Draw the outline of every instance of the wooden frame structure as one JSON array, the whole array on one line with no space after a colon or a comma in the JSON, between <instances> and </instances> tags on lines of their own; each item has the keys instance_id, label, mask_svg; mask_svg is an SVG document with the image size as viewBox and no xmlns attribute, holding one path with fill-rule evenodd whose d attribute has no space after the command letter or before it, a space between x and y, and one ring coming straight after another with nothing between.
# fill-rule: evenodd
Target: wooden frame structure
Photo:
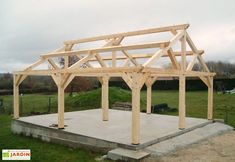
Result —
<instances>
[{"instance_id":1,"label":"wooden frame structure","mask_svg":"<svg viewBox=\"0 0 235 162\"><path fill-rule=\"evenodd\" d=\"M179 78L179 129L183 129L186 127L185 122L185 87L186 77L198 77L208 86L208 113L207 118L211 120L213 117L213 76L216 74L210 72L202 57L204 50L198 50L194 44L186 30L189 26L189 24L178 25L149 29L101 36L89 38L65 41L63 46L59 49L49 53L41 55L40 59L22 71L18 71L14 72L14 118L19 118L19 86L24 79L30 75L48 75L52 77L58 88L58 128L64 128L64 91L75 76L97 77L102 85L102 119L107 122L108 118L108 111L109 107L108 98L109 77L121 77L126 83L132 91L132 144L139 144L140 140L140 90L145 83L147 87L147 106L146 111L149 115L151 112L151 88L154 82L160 77L174 77ZM126 45L122 45L123 40L128 37L158 33L162 33L167 32L171 34L172 36L171 40L146 43ZM76 50L72 50L74 46L89 42L99 42L101 41L105 41L105 43L102 47ZM157 68L153 65L162 57L168 57L171 62L171 69ZM157 51L150 54L135 54L129 52L134 51L142 50L145 49L153 49ZM193 67L197 60L202 67L202 71L192 71ZM45 70L34 69L45 62L47 62L50 66ZM61 67L56 63L55 58L60 58L64 57L64 66ZM75 56L79 58L74 64L70 65L69 61L71 56ZM179 43L181 49L177 51L173 50L173 46L177 43ZM143 63L137 61L142 59L148 60ZM192 58L187 63L186 58L190 56ZM91 64L96 61L97 67ZM190 47L190 51L186 49ZM122 62L121 64L117 62Z\"/></svg>"}]
</instances>

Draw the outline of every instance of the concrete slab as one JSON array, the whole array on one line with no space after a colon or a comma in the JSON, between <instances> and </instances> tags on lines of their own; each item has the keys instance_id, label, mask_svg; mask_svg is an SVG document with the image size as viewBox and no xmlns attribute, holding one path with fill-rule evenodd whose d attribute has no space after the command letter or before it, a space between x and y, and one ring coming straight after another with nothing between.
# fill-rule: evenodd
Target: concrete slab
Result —
<instances>
[{"instance_id":1,"label":"concrete slab","mask_svg":"<svg viewBox=\"0 0 235 162\"><path fill-rule=\"evenodd\" d=\"M108 152L107 158L114 160L129 161L139 161L145 158L151 154L144 151L140 150L135 151L137 150L132 150L120 148L118 148L113 150L112 150Z\"/></svg>"},{"instance_id":2,"label":"concrete slab","mask_svg":"<svg viewBox=\"0 0 235 162\"><path fill-rule=\"evenodd\" d=\"M196 129L181 135L161 142L145 148L144 151L151 153L151 157L157 157L165 155L178 150L186 147L191 145L192 144L197 143L203 140L205 140L213 136L216 136L224 133L230 131L234 130L233 129L232 127L225 124L223 123L217 122L215 123L209 124L203 127L199 128Z\"/></svg>"},{"instance_id":3,"label":"concrete slab","mask_svg":"<svg viewBox=\"0 0 235 162\"><path fill-rule=\"evenodd\" d=\"M59 130L56 128L49 127L48 125L57 124L57 114L51 114L34 116L24 117L12 121L12 131L16 133L21 133L32 136L40 138L44 140L49 141L59 142L65 144L70 143L69 145L75 146L78 145L88 145L91 147L95 146L110 149L118 147L133 149L140 149L145 147L156 143L179 135L200 127L207 125L212 122L205 119L193 118L186 118L186 129L182 130L178 130L178 117L174 116L164 115L140 113L141 124L140 127L140 145L131 145L131 112L125 111L115 110L109 109L109 121L102 121L102 114L101 109L94 109L92 110L78 111L65 113L65 125L67 125L64 130Z\"/></svg>"}]
</instances>

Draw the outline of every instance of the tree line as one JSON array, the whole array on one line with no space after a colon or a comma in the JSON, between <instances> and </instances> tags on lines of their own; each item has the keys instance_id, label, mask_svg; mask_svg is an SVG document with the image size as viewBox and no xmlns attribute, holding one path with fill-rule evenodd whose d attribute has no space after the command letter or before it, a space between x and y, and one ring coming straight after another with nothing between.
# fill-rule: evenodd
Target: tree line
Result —
<instances>
[{"instance_id":1,"label":"tree line","mask_svg":"<svg viewBox=\"0 0 235 162\"><path fill-rule=\"evenodd\" d=\"M20 87L22 92L25 93L46 92L56 92L57 88L54 82L50 76L28 76L22 83ZM235 78L235 64L234 64L227 62L218 61L218 62L213 61L209 61L205 63L209 66L208 67L211 72L215 72L216 74L215 78L225 79L234 78ZM75 77L68 87L66 88L66 92L70 92L70 93L74 92L85 91L90 90L99 86L99 81L95 78L94 78ZM0 93L6 91L7 91L12 94L13 81L13 77L11 73L3 73L5 74L0 74ZM193 70L201 70L202 67L198 64L195 64ZM70 60L70 64L74 64L72 63L77 60L74 58ZM61 63L62 68L64 64L64 60L62 58ZM85 66L87 65L83 65L81 66Z\"/></svg>"}]
</instances>

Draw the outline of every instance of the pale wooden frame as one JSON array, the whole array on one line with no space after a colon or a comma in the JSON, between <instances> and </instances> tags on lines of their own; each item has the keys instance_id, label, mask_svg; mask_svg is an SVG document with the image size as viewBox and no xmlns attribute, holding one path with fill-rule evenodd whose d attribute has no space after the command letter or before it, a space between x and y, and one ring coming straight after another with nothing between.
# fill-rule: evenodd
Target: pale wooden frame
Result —
<instances>
[{"instance_id":1,"label":"pale wooden frame","mask_svg":"<svg viewBox=\"0 0 235 162\"><path fill-rule=\"evenodd\" d=\"M102 119L107 122L108 118L108 110L109 106L108 99L108 83L110 77L122 77L132 91L132 144L140 144L140 90L145 83L147 87L147 113L151 115L151 98L152 86L159 77L179 77L179 128L183 130L186 126L185 121L185 83L187 77L198 77L208 86L208 119L213 119L213 78L216 73L211 73L202 57L204 50L198 50L186 30L190 26L187 24L178 25L142 30L94 37L75 40L65 41L63 47L49 53L41 55L40 59L22 71L18 71L14 72L14 118L19 118L19 86L28 75L47 75L52 77L58 88L58 128L64 128L64 90L69 84L75 76L93 76L98 77L102 85ZM159 33L161 32L169 32L174 35L171 39L166 41L145 43L128 45L121 45L121 42L128 37L148 34ZM107 42L101 47L89 49L77 50L71 49L77 44L104 40ZM161 57L169 57L172 64L172 69L158 69L153 66ZM148 48L159 48L155 53L147 54L133 54L129 53L129 50L147 49ZM57 58L62 56L64 59L64 67L62 68L55 63L52 58ZM42 70L35 70L35 68L45 62L47 62L51 67L50 69ZM197 59L203 68L203 71L192 71L193 67ZM181 51L173 51L172 46L177 42L181 42ZM72 65L69 64L69 56L76 56L80 59ZM122 66L117 66L117 60L126 60ZM149 60L141 64L136 60L144 58ZM101 56L102 52L111 52L111 56ZM93 62L97 62L101 67L94 67L90 64ZM187 66L186 59L187 56L193 56ZM113 65L109 66L104 61L111 61ZM186 48L187 43L192 50L187 51ZM181 57L181 62L177 61L176 57ZM117 52L123 53L123 55L118 55Z\"/></svg>"}]
</instances>

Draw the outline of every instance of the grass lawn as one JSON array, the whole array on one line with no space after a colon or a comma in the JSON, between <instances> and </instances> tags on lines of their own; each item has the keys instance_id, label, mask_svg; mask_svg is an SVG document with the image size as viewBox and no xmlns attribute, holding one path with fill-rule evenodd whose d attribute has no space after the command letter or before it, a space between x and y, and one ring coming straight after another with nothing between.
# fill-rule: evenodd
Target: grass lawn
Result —
<instances>
[{"instance_id":1,"label":"grass lawn","mask_svg":"<svg viewBox=\"0 0 235 162\"><path fill-rule=\"evenodd\" d=\"M45 113L47 113L49 108L49 98L51 98L51 106L50 113L57 113L57 98L56 94L49 95L37 94L27 94L20 97L20 111L22 116L29 115L31 111ZM83 92L76 94L72 97L65 95L65 111L75 111L100 107L101 93L101 89L97 89L92 91L87 92ZM235 127L235 94L220 94L214 93L214 118L226 119L227 123ZM190 91L186 93L186 115L190 117L206 118L207 114L207 91ZM178 91L153 91L152 96L152 104L167 103L169 107L178 108ZM131 91L125 90L119 88L111 87L109 91L109 100L110 106L117 101L124 101L131 102ZM2 96L1 98L3 98L6 109L6 114L12 114L12 96ZM146 91L141 91L141 110L144 110L146 106ZM169 112L165 114L174 115L178 115L178 112Z\"/></svg>"},{"instance_id":2,"label":"grass lawn","mask_svg":"<svg viewBox=\"0 0 235 162\"><path fill-rule=\"evenodd\" d=\"M11 115L1 114L0 117L0 150L5 149L31 149L32 156L31 157L32 161L37 162L69 162L86 162L84 161L91 162L96 161L95 158L98 157L102 156L102 155L84 150L80 149L74 149L59 145L43 142L39 140L33 138L27 137L20 135L16 135L11 133L10 129Z\"/></svg>"},{"instance_id":3,"label":"grass lawn","mask_svg":"<svg viewBox=\"0 0 235 162\"><path fill-rule=\"evenodd\" d=\"M0 114L0 149L7 148L31 148L33 161L72 161L95 161L95 158L102 155L79 149L73 149L58 145L46 143L32 138L12 134L10 130L11 112L12 114L12 96L0 96L4 101L5 112ZM56 94L49 95L37 94L28 94L21 96L21 112L22 115L29 115L31 111L45 113L48 111L49 97L51 101L51 108L50 112L52 113L57 111L57 98ZM214 93L214 118L226 119L226 123L235 127L235 94L230 95L228 94L218 94ZM73 97L65 96L66 111L70 111L81 110L100 107L100 97L101 93L100 88L91 92L75 94ZM206 118L207 112L207 92L205 91L186 92L186 112L187 116L193 117ZM178 108L178 91L153 91L152 98L153 104L166 103L173 108ZM110 88L110 106L117 101L131 101L131 95L130 91L124 90L117 88ZM146 103L146 91L141 91L141 109L144 110ZM179 112L169 112L170 115L177 115Z\"/></svg>"},{"instance_id":4,"label":"grass lawn","mask_svg":"<svg viewBox=\"0 0 235 162\"><path fill-rule=\"evenodd\" d=\"M214 103L213 101L214 117L216 119L225 119L225 122L234 127L235 127L235 94L220 94L214 93ZM207 117L207 91L188 91L190 92L186 92L186 116L190 117L205 118ZM176 108L178 108L178 91L154 91L152 95L152 104L167 103L169 107ZM178 115L178 112L169 112L165 114L174 115ZM142 98L146 99L146 92L142 92Z\"/></svg>"}]
</instances>

